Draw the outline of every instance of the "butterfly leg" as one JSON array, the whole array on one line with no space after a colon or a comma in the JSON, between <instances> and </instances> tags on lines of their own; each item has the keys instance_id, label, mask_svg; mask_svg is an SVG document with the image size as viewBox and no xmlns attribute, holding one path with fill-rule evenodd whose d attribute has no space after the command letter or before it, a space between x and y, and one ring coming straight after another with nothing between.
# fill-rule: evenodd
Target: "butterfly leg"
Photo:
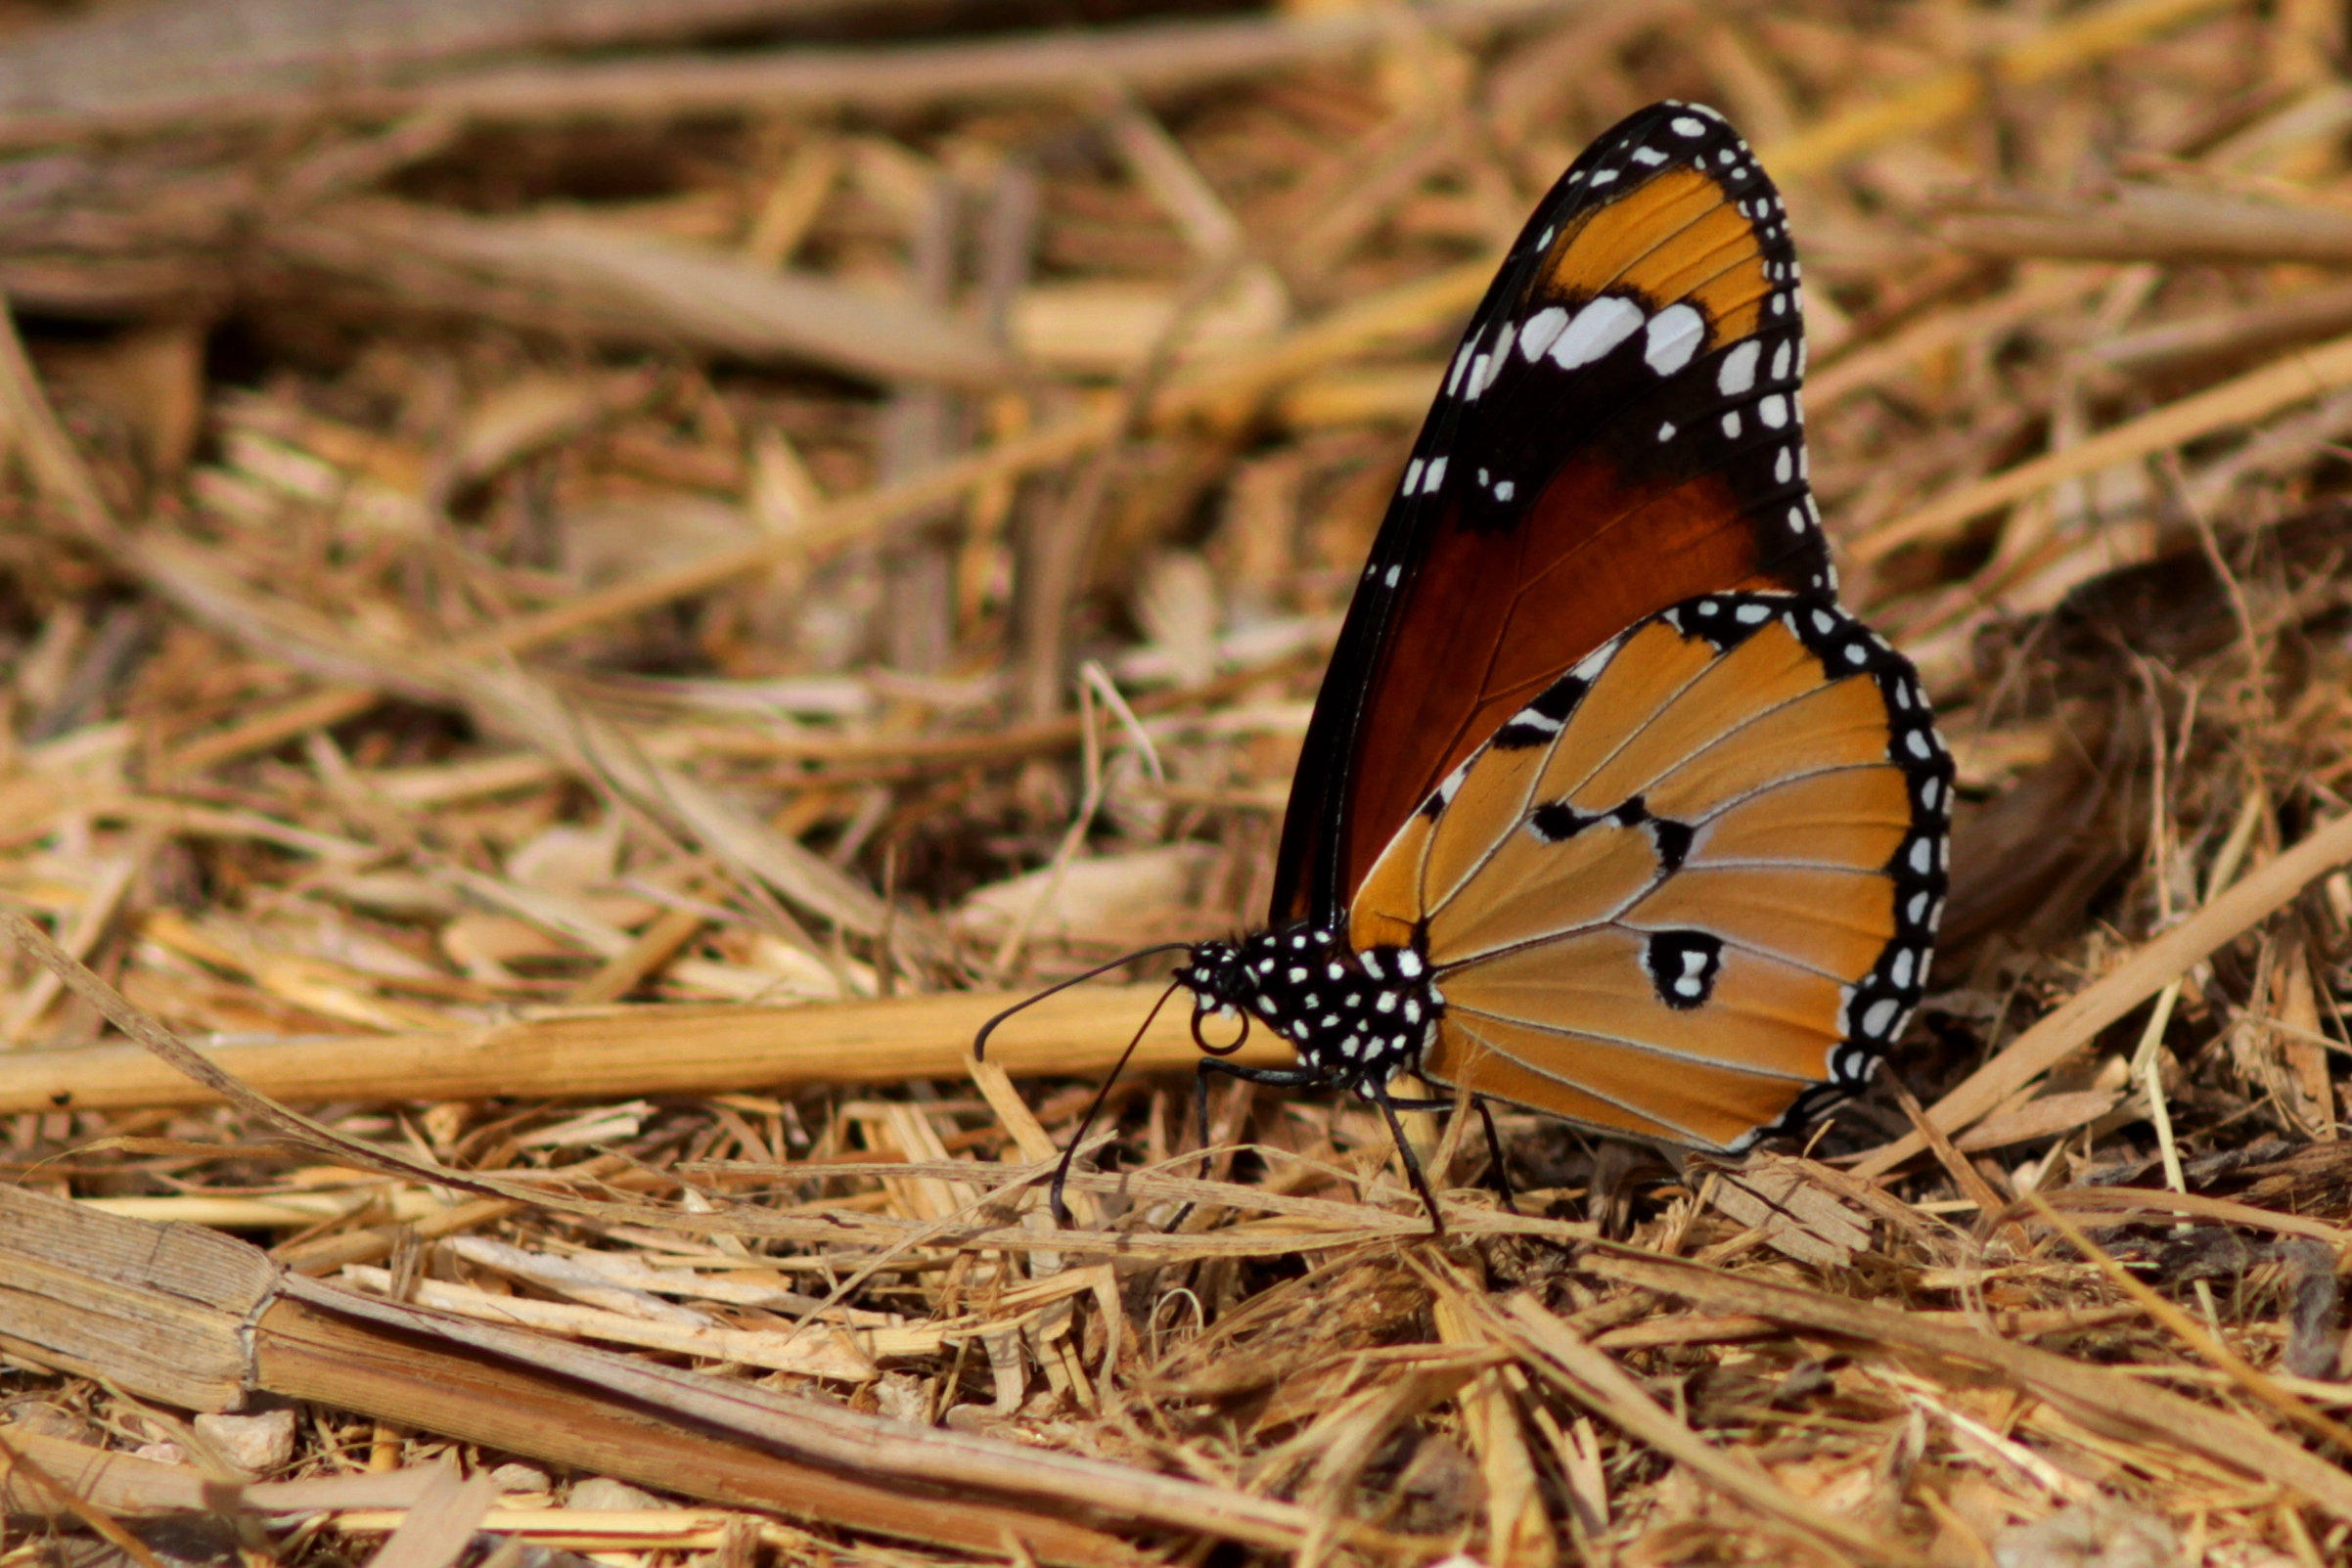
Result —
<instances>
[{"instance_id":1,"label":"butterfly leg","mask_svg":"<svg viewBox=\"0 0 2352 1568\"><path fill-rule=\"evenodd\" d=\"M1473 1097L1472 1101L1481 1120L1490 1157L1492 1178L1502 1204L1506 1211L1515 1215L1519 1213L1515 1203L1504 1148L1488 1102L1484 1097Z\"/></svg>"},{"instance_id":2,"label":"butterfly leg","mask_svg":"<svg viewBox=\"0 0 2352 1568\"><path fill-rule=\"evenodd\" d=\"M1384 1085L1367 1079L1360 1087L1360 1093L1380 1107L1388 1125L1413 1188L1420 1197L1431 1222L1433 1239L1442 1239L1446 1233L1443 1218L1417 1154L1402 1127L1397 1112L1400 1107L1411 1109L1452 1105L1450 1100L1428 1102L1428 1107L1415 1101L1400 1101L1389 1098Z\"/></svg>"},{"instance_id":3,"label":"butterfly leg","mask_svg":"<svg viewBox=\"0 0 2352 1568\"><path fill-rule=\"evenodd\" d=\"M1309 1088L1326 1086L1330 1081L1328 1077L1311 1069L1298 1068L1290 1069L1250 1067L1228 1062L1213 1056L1205 1056L1198 1062L1196 1104L1200 1136L1204 1146L1201 1180L1208 1177L1210 1156L1205 1152L1210 1140L1208 1101L1208 1078L1214 1072L1256 1085L1286 1088Z\"/></svg>"},{"instance_id":4,"label":"butterfly leg","mask_svg":"<svg viewBox=\"0 0 2352 1568\"><path fill-rule=\"evenodd\" d=\"M1328 1083L1328 1079L1310 1069L1256 1068L1230 1063L1210 1054L1199 1060L1196 1087L1196 1109L1203 1150L1199 1179L1205 1181L1210 1176L1212 1156L1208 1151L1211 1140L1208 1100L1208 1080L1213 1072L1253 1084L1287 1088L1319 1087ZM1191 1213L1193 1205L1188 1203L1169 1224L1168 1229L1173 1233Z\"/></svg>"},{"instance_id":5,"label":"butterfly leg","mask_svg":"<svg viewBox=\"0 0 2352 1568\"><path fill-rule=\"evenodd\" d=\"M1518 1215L1510 1184L1506 1160L1498 1132L1486 1099L1482 1097L1473 1097L1472 1101L1481 1119L1490 1155L1491 1173L1502 1204L1508 1212ZM1453 1110L1459 1101L1447 1097L1423 1098L1391 1098L1386 1102L1396 1110L1433 1112Z\"/></svg>"}]
</instances>

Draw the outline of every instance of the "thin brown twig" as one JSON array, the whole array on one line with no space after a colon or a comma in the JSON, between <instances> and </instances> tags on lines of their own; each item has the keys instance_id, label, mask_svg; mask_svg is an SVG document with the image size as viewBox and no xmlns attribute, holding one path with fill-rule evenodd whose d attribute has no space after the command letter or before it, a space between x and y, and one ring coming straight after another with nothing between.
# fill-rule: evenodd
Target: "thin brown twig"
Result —
<instances>
[{"instance_id":1,"label":"thin brown twig","mask_svg":"<svg viewBox=\"0 0 2352 1568\"><path fill-rule=\"evenodd\" d=\"M2023 1194L2020 1202L2064 1236L2070 1245L2171 1334L2225 1372L2251 1396L2313 1435L2335 1446L2339 1453L2352 1455L2352 1429L2286 1393L2205 1327L2136 1277L2036 1191Z\"/></svg>"}]
</instances>

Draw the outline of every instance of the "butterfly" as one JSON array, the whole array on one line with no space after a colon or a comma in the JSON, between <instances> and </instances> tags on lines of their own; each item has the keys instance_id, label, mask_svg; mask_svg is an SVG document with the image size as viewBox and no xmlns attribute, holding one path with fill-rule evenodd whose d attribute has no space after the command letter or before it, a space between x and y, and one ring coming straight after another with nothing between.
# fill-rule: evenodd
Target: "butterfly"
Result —
<instances>
[{"instance_id":1,"label":"butterfly","mask_svg":"<svg viewBox=\"0 0 2352 1568\"><path fill-rule=\"evenodd\" d=\"M1865 1084L1922 998L1946 891L1953 766L1913 665L1840 605L1802 440L1802 281L1782 200L1747 145L1716 111L1669 100L1635 112L1594 142L1554 186L1512 247L1451 360L1356 588L1303 744L1278 853L1270 926L1236 940L1193 944L1173 982L1191 994L1203 1072L1261 1084L1350 1090L1381 1108L1433 1222L1439 1213L1395 1113L1455 1103L1396 1096L1398 1076L1557 1116L1593 1132L1730 1155L1807 1122ZM1295 1068L1244 1067L1208 1035L1268 1027L1295 1048Z\"/></svg>"}]
</instances>

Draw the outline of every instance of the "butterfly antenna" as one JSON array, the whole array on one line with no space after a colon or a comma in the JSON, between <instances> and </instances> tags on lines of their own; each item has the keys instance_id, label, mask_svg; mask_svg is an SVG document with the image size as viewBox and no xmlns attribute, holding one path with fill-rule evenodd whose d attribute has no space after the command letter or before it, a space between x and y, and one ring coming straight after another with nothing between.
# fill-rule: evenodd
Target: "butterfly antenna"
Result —
<instances>
[{"instance_id":1,"label":"butterfly antenna","mask_svg":"<svg viewBox=\"0 0 2352 1568\"><path fill-rule=\"evenodd\" d=\"M1076 1155L1117 1080L1160 1010L1179 988L1181 982L1171 981L1138 1028L1090 1104L1073 1136L1062 1154L1050 1189L1050 1208L1058 1224L1066 1228L1071 1220L1063 1194Z\"/></svg>"},{"instance_id":2,"label":"butterfly antenna","mask_svg":"<svg viewBox=\"0 0 2352 1568\"><path fill-rule=\"evenodd\" d=\"M1152 946L1128 954L1039 991L994 1015L981 1026L974 1039L973 1053L976 1058L984 1059L986 1045L993 1031L1006 1020L1020 1011L1062 991L1142 959L1172 951L1190 951L1191 943L1172 942Z\"/></svg>"}]
</instances>

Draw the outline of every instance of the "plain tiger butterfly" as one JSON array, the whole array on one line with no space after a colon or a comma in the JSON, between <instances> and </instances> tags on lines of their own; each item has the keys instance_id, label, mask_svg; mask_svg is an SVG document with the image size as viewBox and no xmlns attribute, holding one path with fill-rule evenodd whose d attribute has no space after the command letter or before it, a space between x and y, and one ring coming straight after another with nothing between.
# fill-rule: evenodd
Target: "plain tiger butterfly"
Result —
<instances>
[{"instance_id":1,"label":"plain tiger butterfly","mask_svg":"<svg viewBox=\"0 0 2352 1568\"><path fill-rule=\"evenodd\" d=\"M1668 101L1636 112L1593 143L1554 187L1512 248L1451 359L1354 595L1305 739L1281 842L1269 929L1192 947L1174 981L1193 994L1202 1068L1269 1084L1349 1089L1395 1116L1391 1084L1399 1074L1557 1116L1594 1132L1726 1153L1803 1123L1865 1083L1922 997L1945 892L1953 768L1912 664L1839 605L1802 440L1802 284L1782 200L1745 143L1715 111ZM1252 1069L1217 1059L1203 1024L1217 1017L1269 1027L1296 1049L1296 1068ZM1434 1220L1438 1211L1399 1131L1410 1172Z\"/></svg>"}]
</instances>

